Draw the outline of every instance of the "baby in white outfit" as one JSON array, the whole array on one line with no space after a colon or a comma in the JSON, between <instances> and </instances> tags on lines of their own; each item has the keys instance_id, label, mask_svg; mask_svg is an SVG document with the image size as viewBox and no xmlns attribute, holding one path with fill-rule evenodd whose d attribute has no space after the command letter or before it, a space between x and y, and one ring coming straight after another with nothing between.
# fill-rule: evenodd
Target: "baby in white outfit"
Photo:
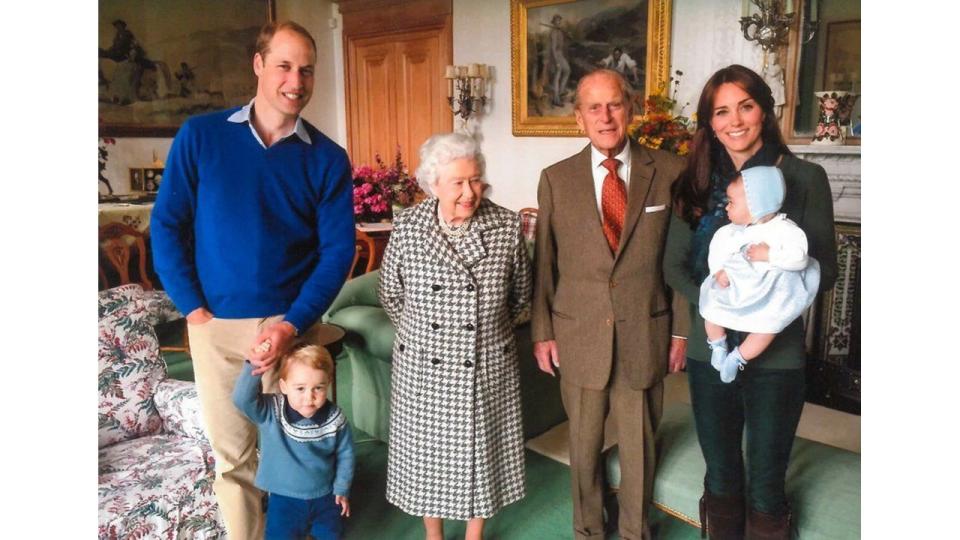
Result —
<instances>
[{"instance_id":1,"label":"baby in white outfit","mask_svg":"<svg viewBox=\"0 0 960 540\"><path fill-rule=\"evenodd\" d=\"M775 167L753 167L745 170L727 188L727 215L731 222L718 230L711 240L708 257L710 274L701 285L699 309L704 319L708 343L712 350L711 363L720 373L723 382L731 382L749 361L760 355L780 332L810 306L817 293L820 275L818 262L807 255L808 244L804 232L784 214L778 212L785 196L785 182L781 171ZM727 351L726 328L750 333L734 351Z\"/></svg>"}]
</instances>

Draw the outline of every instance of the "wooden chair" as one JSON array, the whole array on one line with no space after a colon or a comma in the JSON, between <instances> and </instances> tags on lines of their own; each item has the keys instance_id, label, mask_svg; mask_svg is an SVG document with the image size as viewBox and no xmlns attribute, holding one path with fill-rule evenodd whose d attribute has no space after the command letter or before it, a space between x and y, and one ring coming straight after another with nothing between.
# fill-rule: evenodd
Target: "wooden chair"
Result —
<instances>
[{"instance_id":1,"label":"wooden chair","mask_svg":"<svg viewBox=\"0 0 960 540\"><path fill-rule=\"evenodd\" d=\"M160 305L170 308L164 312L175 311L172 303L163 291L154 291L154 285L147 272L147 235L126 224L115 222L101 226L99 230L100 257L99 276L101 290L131 283L139 284L150 297ZM163 343L160 348L162 352L190 352L187 332L184 317L157 323L155 327ZM117 278L115 283L111 277ZM131 260L136 262L131 265Z\"/></svg>"},{"instance_id":2,"label":"wooden chair","mask_svg":"<svg viewBox=\"0 0 960 540\"><path fill-rule=\"evenodd\" d=\"M356 248L352 266L349 275L350 278L370 272L376 268L377 260L376 254L377 252L376 243L374 239L363 231L356 229ZM362 272L358 272L358 264L361 260L365 261Z\"/></svg>"},{"instance_id":3,"label":"wooden chair","mask_svg":"<svg viewBox=\"0 0 960 540\"><path fill-rule=\"evenodd\" d=\"M133 283L140 284L146 292L155 289L147 273L147 245L144 234L129 225L115 222L104 225L99 230L99 239L101 252L99 274L102 289ZM104 262L108 264L112 274L119 278L119 282L112 283L103 266ZM131 278L131 269L130 260L136 256L136 267L137 275Z\"/></svg>"}]
</instances>

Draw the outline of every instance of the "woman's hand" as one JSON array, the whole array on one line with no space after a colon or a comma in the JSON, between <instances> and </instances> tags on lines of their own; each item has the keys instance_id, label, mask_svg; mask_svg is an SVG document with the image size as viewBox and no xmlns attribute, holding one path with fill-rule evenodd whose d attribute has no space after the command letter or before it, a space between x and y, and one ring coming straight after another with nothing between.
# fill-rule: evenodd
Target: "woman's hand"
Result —
<instances>
[{"instance_id":1,"label":"woman's hand","mask_svg":"<svg viewBox=\"0 0 960 540\"><path fill-rule=\"evenodd\" d=\"M750 245L747 249L746 256L747 260L751 262L764 261L769 261L769 245L764 243Z\"/></svg>"}]
</instances>

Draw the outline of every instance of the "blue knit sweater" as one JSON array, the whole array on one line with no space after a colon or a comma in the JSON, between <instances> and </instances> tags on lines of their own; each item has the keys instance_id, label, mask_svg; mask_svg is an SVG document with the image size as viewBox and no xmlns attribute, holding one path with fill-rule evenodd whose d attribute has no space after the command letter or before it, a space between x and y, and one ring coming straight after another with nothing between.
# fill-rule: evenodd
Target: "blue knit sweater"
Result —
<instances>
[{"instance_id":1,"label":"blue knit sweater","mask_svg":"<svg viewBox=\"0 0 960 540\"><path fill-rule=\"evenodd\" d=\"M313 418L291 419L284 394L262 394L261 377L252 375L252 365L246 361L234 389L233 400L235 405L259 427L261 458L255 481L257 487L267 492L300 499L314 499L333 493L340 496L348 496L353 477L355 460L351 430L341 409L329 401Z\"/></svg>"},{"instance_id":2,"label":"blue knit sweater","mask_svg":"<svg viewBox=\"0 0 960 540\"><path fill-rule=\"evenodd\" d=\"M226 119L240 108L189 118L181 127L172 144L160 189L151 218L152 247L158 276L179 310L185 314L204 306L219 318L254 318L280 314L302 332L323 314L345 281L355 249L351 170L346 151L305 121L311 144L293 135L265 149L255 138L248 122L232 123Z\"/></svg>"}]
</instances>

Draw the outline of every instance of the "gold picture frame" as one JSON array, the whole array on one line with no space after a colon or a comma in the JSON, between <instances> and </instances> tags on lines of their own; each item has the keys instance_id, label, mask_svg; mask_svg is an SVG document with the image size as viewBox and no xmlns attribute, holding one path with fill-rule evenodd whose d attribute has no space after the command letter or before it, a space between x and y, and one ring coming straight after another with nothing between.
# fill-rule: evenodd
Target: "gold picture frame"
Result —
<instances>
[{"instance_id":1,"label":"gold picture frame","mask_svg":"<svg viewBox=\"0 0 960 540\"><path fill-rule=\"evenodd\" d=\"M620 68L636 88L643 81L643 90L637 92L634 108L635 119L642 114L643 99L666 86L669 76L671 8L671 0L511 0L512 131L514 136L557 136L564 137L581 135L572 110L572 94L580 75L605 64ZM601 24L611 20L617 24Z\"/></svg>"}]
</instances>

